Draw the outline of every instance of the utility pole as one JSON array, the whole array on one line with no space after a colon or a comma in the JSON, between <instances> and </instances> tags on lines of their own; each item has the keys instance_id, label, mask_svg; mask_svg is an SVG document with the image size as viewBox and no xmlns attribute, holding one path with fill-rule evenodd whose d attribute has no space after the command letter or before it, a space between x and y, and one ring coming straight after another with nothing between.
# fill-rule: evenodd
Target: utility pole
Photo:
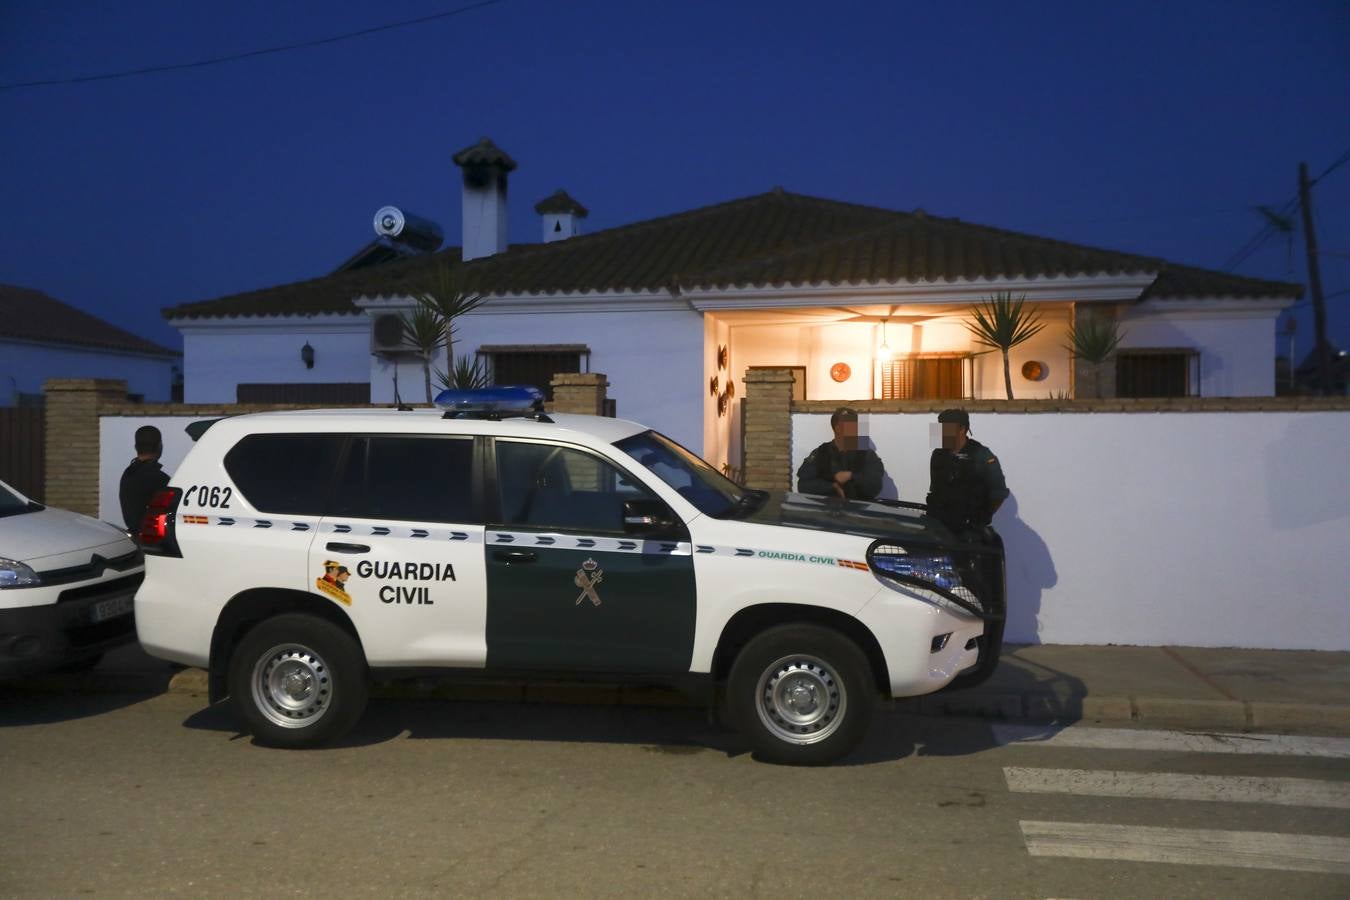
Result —
<instances>
[{"instance_id":1,"label":"utility pole","mask_svg":"<svg viewBox=\"0 0 1350 900\"><path fill-rule=\"evenodd\" d=\"M1317 356L1319 395L1331 394L1331 386L1329 349L1326 337L1326 318L1311 204L1310 187L1306 163L1299 164L1299 192L1308 261L1309 284L1314 310L1314 351Z\"/></svg>"}]
</instances>

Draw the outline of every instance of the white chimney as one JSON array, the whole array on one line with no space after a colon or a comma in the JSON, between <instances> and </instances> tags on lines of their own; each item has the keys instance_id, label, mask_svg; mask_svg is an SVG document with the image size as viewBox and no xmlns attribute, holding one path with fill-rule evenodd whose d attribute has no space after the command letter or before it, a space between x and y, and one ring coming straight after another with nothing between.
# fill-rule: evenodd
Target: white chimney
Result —
<instances>
[{"instance_id":1,"label":"white chimney","mask_svg":"<svg viewBox=\"0 0 1350 900\"><path fill-rule=\"evenodd\" d=\"M478 143L455 154L452 159L463 171L462 222L462 257L465 261L491 256L506 250L508 245L507 190L508 174L518 165L488 138L483 136Z\"/></svg>"},{"instance_id":2,"label":"white chimney","mask_svg":"<svg viewBox=\"0 0 1350 900\"><path fill-rule=\"evenodd\" d=\"M535 211L543 217L543 243L549 243L566 239L580 234L580 220L588 216L588 210L561 188L535 205Z\"/></svg>"}]
</instances>

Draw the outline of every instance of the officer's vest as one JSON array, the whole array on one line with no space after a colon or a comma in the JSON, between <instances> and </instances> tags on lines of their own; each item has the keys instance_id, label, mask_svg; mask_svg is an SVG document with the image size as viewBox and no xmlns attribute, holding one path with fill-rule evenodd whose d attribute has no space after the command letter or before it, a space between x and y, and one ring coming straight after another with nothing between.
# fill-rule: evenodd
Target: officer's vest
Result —
<instances>
[{"instance_id":1,"label":"officer's vest","mask_svg":"<svg viewBox=\"0 0 1350 900\"><path fill-rule=\"evenodd\" d=\"M976 473L975 464L969 455L959 456L943 449L934 449L930 459L930 491L927 496L928 513L957 533L982 527L991 523L988 486Z\"/></svg>"}]
</instances>

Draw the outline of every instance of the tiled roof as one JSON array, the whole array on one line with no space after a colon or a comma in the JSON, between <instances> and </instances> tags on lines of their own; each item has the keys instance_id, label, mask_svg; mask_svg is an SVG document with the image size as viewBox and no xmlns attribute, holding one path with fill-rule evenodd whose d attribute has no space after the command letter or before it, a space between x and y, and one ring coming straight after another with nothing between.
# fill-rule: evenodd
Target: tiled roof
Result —
<instances>
[{"instance_id":1,"label":"tiled roof","mask_svg":"<svg viewBox=\"0 0 1350 900\"><path fill-rule=\"evenodd\" d=\"M560 188L548 197L537 203L534 207L535 212L539 214L558 213L572 213L581 218L588 217L588 211L583 205L564 190Z\"/></svg>"},{"instance_id":2,"label":"tiled roof","mask_svg":"<svg viewBox=\"0 0 1350 900\"><path fill-rule=\"evenodd\" d=\"M35 289L0 284L0 340L8 339L84 347L161 356L178 356L177 351L171 350L124 330Z\"/></svg>"},{"instance_id":3,"label":"tiled roof","mask_svg":"<svg viewBox=\"0 0 1350 900\"><path fill-rule=\"evenodd\" d=\"M457 248L348 273L165 309L166 317L272 315L354 311L350 300L360 296L399 296L441 259L462 268L466 289L505 295L657 290L676 288L909 282L1008 277L1029 278L1104 273L1161 273L1149 296L1293 297L1301 291L1297 285L1255 280L1166 263L1161 260L1028 235L917 212L902 212L774 191L546 244L514 245L505 253L461 264Z\"/></svg>"}]
</instances>

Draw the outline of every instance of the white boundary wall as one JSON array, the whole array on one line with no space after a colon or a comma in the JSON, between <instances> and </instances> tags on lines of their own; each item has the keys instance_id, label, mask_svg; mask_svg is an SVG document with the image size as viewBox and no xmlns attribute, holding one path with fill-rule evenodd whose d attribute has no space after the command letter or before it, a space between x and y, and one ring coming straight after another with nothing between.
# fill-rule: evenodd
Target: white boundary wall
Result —
<instances>
[{"instance_id":1,"label":"white boundary wall","mask_svg":"<svg viewBox=\"0 0 1350 900\"><path fill-rule=\"evenodd\" d=\"M1283 649L1350 650L1350 477L1347 473L1350 412L1297 412L972 414L972 434L1000 457L1012 495L994 519L1008 551L1009 642L1218 646ZM861 414L859 431L876 445L889 474L885 496L922 501L926 493L934 414ZM792 414L793 473L813 447L830 437L828 413Z\"/></svg>"}]
</instances>

